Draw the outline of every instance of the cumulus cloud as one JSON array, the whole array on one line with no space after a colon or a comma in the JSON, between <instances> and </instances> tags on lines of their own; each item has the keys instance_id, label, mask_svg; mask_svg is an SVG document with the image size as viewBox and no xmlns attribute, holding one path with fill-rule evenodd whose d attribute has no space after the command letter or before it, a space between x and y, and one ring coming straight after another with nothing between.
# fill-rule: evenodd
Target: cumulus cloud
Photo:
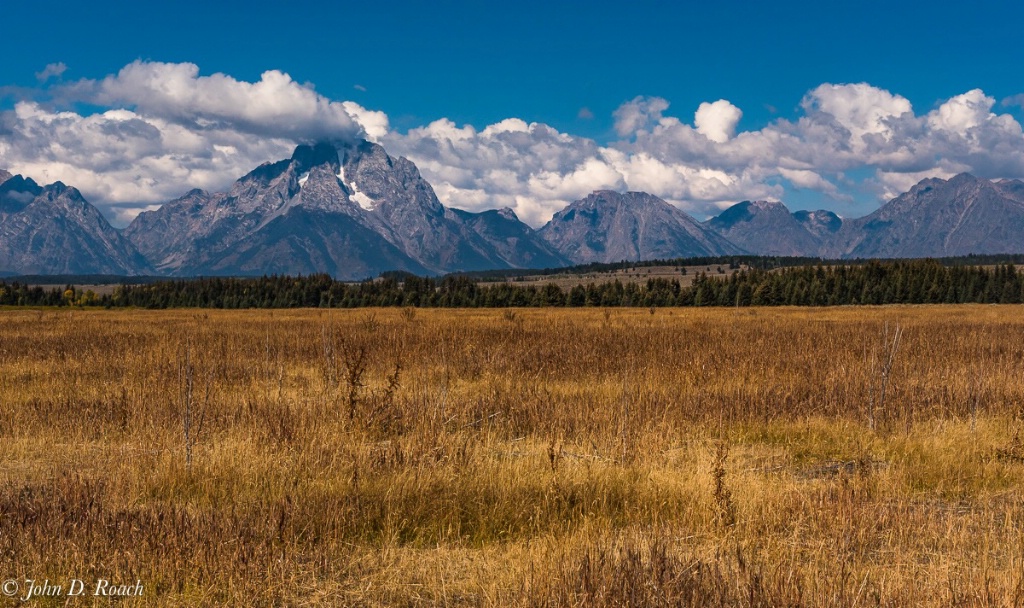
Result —
<instances>
[{"instance_id":1,"label":"cumulus cloud","mask_svg":"<svg viewBox=\"0 0 1024 608\"><path fill-rule=\"evenodd\" d=\"M736 127L742 115L742 111L727 100L722 99L712 103L702 102L695 113L694 122L697 131L712 141L718 143L724 143L734 136Z\"/></svg>"},{"instance_id":2,"label":"cumulus cloud","mask_svg":"<svg viewBox=\"0 0 1024 608\"><path fill-rule=\"evenodd\" d=\"M88 115L27 98L0 114L0 166L45 182L60 180L76 186L123 223L142 209L169 200L194 187L218 191L259 164L287 157L296 144L315 140L368 138L415 162L445 204L474 211L508 206L532 226L543 224L555 211L597 189L640 190L655 194L702 218L742 199L786 199L787 191L801 189L821 193L823 207L838 205L841 215L852 190L874 192L880 199L891 198L923 178L970 171L981 177L1024 178L1024 133L1012 115L997 113L995 100L976 89L939 102L932 110L918 115L905 97L865 83L823 84L804 94L797 117L776 119L760 130L738 131L742 111L726 99L701 103L690 122L670 114L667 99L641 96L622 104L612 115L618 140L600 143L514 116L479 128L442 119L402 132L393 131L387 115L350 101L328 99L280 71L267 71L254 83L221 74L201 75L196 65L135 62L103 79L45 85L45 99L92 103L104 109ZM852 181L848 173L867 169L872 177Z\"/></svg>"},{"instance_id":3,"label":"cumulus cloud","mask_svg":"<svg viewBox=\"0 0 1024 608\"><path fill-rule=\"evenodd\" d=\"M816 190L830 195L834 197L838 196L838 190L837 186L814 171L795 169L788 169L780 167L779 170L780 175L798 188Z\"/></svg>"},{"instance_id":4,"label":"cumulus cloud","mask_svg":"<svg viewBox=\"0 0 1024 608\"><path fill-rule=\"evenodd\" d=\"M936 110L928 115L928 125L935 129L950 131L963 134L995 117L990 111L995 103L994 99L985 95L980 89L976 89L954 97L945 102Z\"/></svg>"},{"instance_id":5,"label":"cumulus cloud","mask_svg":"<svg viewBox=\"0 0 1024 608\"><path fill-rule=\"evenodd\" d=\"M949 179L961 171L939 168L934 168L924 171L903 173L899 172L881 171L877 172L870 186L874 188L882 199L887 200L894 198L907 191L913 186L923 180L929 178Z\"/></svg>"},{"instance_id":6,"label":"cumulus cloud","mask_svg":"<svg viewBox=\"0 0 1024 608\"><path fill-rule=\"evenodd\" d=\"M892 119L911 113L912 109L910 102L903 97L865 83L841 85L829 84L820 85L805 96L801 106L809 113L827 116L850 133L849 143L854 150L862 150L871 144L865 136L878 135L889 139L893 134Z\"/></svg>"},{"instance_id":7,"label":"cumulus cloud","mask_svg":"<svg viewBox=\"0 0 1024 608\"><path fill-rule=\"evenodd\" d=\"M346 101L341 104L344 109L362 129L366 138L371 141L377 142L387 134L389 129L389 120L386 114L380 111L372 111L367 109L352 101Z\"/></svg>"},{"instance_id":8,"label":"cumulus cloud","mask_svg":"<svg viewBox=\"0 0 1024 608\"><path fill-rule=\"evenodd\" d=\"M45 183L59 180L79 188L91 200L98 203L137 203L141 206L165 201L180 195L190 188L219 189L266 160L290 156L294 143L284 139L259 137L227 129L194 130L167 120L120 109L85 116L69 111L53 111L33 102L18 102L13 111L0 114L0 138L3 142L2 163L9 165L11 171L27 175Z\"/></svg>"},{"instance_id":9,"label":"cumulus cloud","mask_svg":"<svg viewBox=\"0 0 1024 608\"><path fill-rule=\"evenodd\" d=\"M469 124L460 126L447 119L441 119L403 134L391 133L381 142L391 154L406 156L416 164L444 203L472 211L510 206L525 221L535 225L544 222L557 210L597 188L621 188L624 184L619 175L602 160L599 147L593 140L571 136L539 123L529 123L517 118L508 118L478 130Z\"/></svg>"},{"instance_id":10,"label":"cumulus cloud","mask_svg":"<svg viewBox=\"0 0 1024 608\"><path fill-rule=\"evenodd\" d=\"M196 128L230 128L260 136L286 138L299 141L330 139L352 141L362 136L364 131L342 103L330 100L314 91L311 87L297 83L288 74L275 70L264 71L259 81L253 83L242 81L221 73L201 77L198 65L187 63L169 63L136 61L100 81L81 81L70 87L83 99L100 105L127 107L140 113Z\"/></svg>"},{"instance_id":11,"label":"cumulus cloud","mask_svg":"<svg viewBox=\"0 0 1024 608\"><path fill-rule=\"evenodd\" d=\"M613 114L615 121L614 126L617 134L621 137L627 137L647 128L661 120L663 112L669 108L669 101L659 97L648 97L638 96L631 101L621 105Z\"/></svg>"},{"instance_id":12,"label":"cumulus cloud","mask_svg":"<svg viewBox=\"0 0 1024 608\"><path fill-rule=\"evenodd\" d=\"M52 86L47 95L71 102L82 101L111 108L92 114L56 110L32 99L16 103L12 110L0 113L0 166L47 183L59 180L75 186L122 224L149 206L170 200L195 187L218 191L263 162L289 157L296 144L326 139L348 141L363 137L376 141L388 134L389 120L383 112L369 110L352 101L331 101L279 71L266 71L257 82L244 82L223 74L201 76L195 64L173 64L136 61L106 78ZM47 71L57 74L60 69L48 65Z\"/></svg>"},{"instance_id":13,"label":"cumulus cloud","mask_svg":"<svg viewBox=\"0 0 1024 608\"><path fill-rule=\"evenodd\" d=\"M744 197L777 197L783 193L779 186L764 183L757 170L726 171L699 163L684 162L644 151L638 143L633 148L601 146L592 140L562 133L548 126L512 118L490 125L479 131L470 125L458 126L446 118L403 134L391 133L383 142L385 147L414 161L445 204L473 211L506 206L513 208L522 220L537 227L569 203L599 189L649 191L702 217ZM710 146L710 141L687 126L694 136ZM666 125L678 125L678 119L666 120Z\"/></svg>"},{"instance_id":14,"label":"cumulus cloud","mask_svg":"<svg viewBox=\"0 0 1024 608\"><path fill-rule=\"evenodd\" d=\"M978 89L952 98L925 114L915 114L907 98L864 83L822 85L807 93L802 102L803 115L794 120L778 119L760 130L736 133L741 111L725 99L700 105L691 125L667 113L669 103L661 98L639 97L623 104L614 114L616 131L621 139L604 146L538 125L508 120L498 125L515 123L518 140L495 138L507 128L492 125L480 132L446 122L408 133L416 143L402 152L425 167L427 176L445 183L442 196L447 203L475 210L496 206L513 206L528 223L542 223L578 191L602 188L644 190L665 198L701 218L742 199L785 198L787 188L812 190L822 194L822 207L838 206L839 212L852 200L851 191L873 191L884 201L928 176L947 176L969 170L982 177L1024 177L1024 139L1020 125L1009 115L992 112L996 102ZM845 175L850 170L873 169L875 176L860 186ZM406 142L398 135L393 145L401 149ZM546 159L558 159L543 167Z\"/></svg>"}]
</instances>

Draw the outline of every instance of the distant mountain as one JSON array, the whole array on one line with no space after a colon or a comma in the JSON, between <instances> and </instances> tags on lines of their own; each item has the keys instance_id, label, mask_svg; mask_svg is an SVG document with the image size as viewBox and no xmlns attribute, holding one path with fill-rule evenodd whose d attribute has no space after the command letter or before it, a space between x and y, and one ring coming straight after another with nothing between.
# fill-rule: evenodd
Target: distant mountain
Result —
<instances>
[{"instance_id":1,"label":"distant mountain","mask_svg":"<svg viewBox=\"0 0 1024 608\"><path fill-rule=\"evenodd\" d=\"M43 187L32 180L0 169L0 274L219 275L306 274L325 272L350 281L397 270L421 275L520 268L552 268L566 265L744 254L838 258L952 257L973 254L1024 253L1024 182L1015 180L988 181L964 173L948 180L926 179L864 218L845 220L830 211L790 211L780 202L743 201L702 224L665 201L647 193L597 191L559 211L539 230L530 229L508 208L475 213L444 207L410 160L392 157L379 145L364 141L348 145L299 145L289 159L264 164L237 180L227 192L212 193L197 189L138 217L120 233L78 191L59 182Z\"/></svg>"},{"instance_id":2,"label":"distant mountain","mask_svg":"<svg viewBox=\"0 0 1024 608\"><path fill-rule=\"evenodd\" d=\"M758 255L789 255L834 258L899 258L950 257L979 254L1024 253L1024 182L1017 180L989 181L964 173L947 180L927 178L865 217L845 220L828 211L800 211L790 214L782 203L744 202L733 206L704 224L741 248Z\"/></svg>"},{"instance_id":3,"label":"distant mountain","mask_svg":"<svg viewBox=\"0 0 1024 608\"><path fill-rule=\"evenodd\" d=\"M717 216L705 222L706 226L744 250L764 255L783 256L819 256L827 238L842 223L838 216L825 211L791 213L781 202L757 201L745 201L730 207Z\"/></svg>"},{"instance_id":4,"label":"distant mountain","mask_svg":"<svg viewBox=\"0 0 1024 608\"><path fill-rule=\"evenodd\" d=\"M448 210L463 224L469 227L493 246L501 258L512 268L553 268L565 266L570 263L568 259L562 256L535 231L521 221L511 208L504 208L476 213L455 209Z\"/></svg>"},{"instance_id":5,"label":"distant mountain","mask_svg":"<svg viewBox=\"0 0 1024 608\"><path fill-rule=\"evenodd\" d=\"M31 202L44 190L30 178L25 178L19 174L0 181L0 218L21 212Z\"/></svg>"},{"instance_id":6,"label":"distant mountain","mask_svg":"<svg viewBox=\"0 0 1024 608\"><path fill-rule=\"evenodd\" d=\"M146 260L125 237L111 226L98 210L86 201L78 190L59 182L43 187L21 176L12 176L0 182L0 272L21 274L103 274L134 275L151 271Z\"/></svg>"},{"instance_id":7,"label":"distant mountain","mask_svg":"<svg viewBox=\"0 0 1024 608\"><path fill-rule=\"evenodd\" d=\"M154 211L141 213L125 230L125 234L160 272L178 275L256 275L274 273L307 274L326 272L347 278L364 278L392 268L422 273L424 269L399 251L384 238L355 221L360 211L335 176L340 165L337 150L329 146L300 146L290 159L262 165L238 180L227 194L194 190Z\"/></svg>"},{"instance_id":8,"label":"distant mountain","mask_svg":"<svg viewBox=\"0 0 1024 608\"><path fill-rule=\"evenodd\" d=\"M550 221L538 232L560 254L574 263L607 262L669 258L725 255L741 253L741 249L716 233L700 224L683 211L652 195L640 192L619 193L610 191L597 191L556 213Z\"/></svg>"},{"instance_id":9,"label":"distant mountain","mask_svg":"<svg viewBox=\"0 0 1024 608\"><path fill-rule=\"evenodd\" d=\"M947 180L933 178L924 180L869 215L858 219L845 221L836 235L832 252L837 257L890 258L913 257L941 257L977 254L1024 253L1024 182L1006 180L996 183L964 173Z\"/></svg>"},{"instance_id":10,"label":"distant mountain","mask_svg":"<svg viewBox=\"0 0 1024 608\"><path fill-rule=\"evenodd\" d=\"M511 267L534 263L561 263L560 259L517 218L503 218L500 222L444 207L410 160L392 158L379 145L364 141L352 146L298 146L290 159L263 165L237 181L228 193L214 194L196 190L151 212L140 213L124 233L161 271L177 275L241 275L271 273L306 274L325 271L344 279L362 279L387 270L399 270L422 274Z\"/></svg>"},{"instance_id":11,"label":"distant mountain","mask_svg":"<svg viewBox=\"0 0 1024 608\"><path fill-rule=\"evenodd\" d=\"M509 254L505 241L492 242L473 226L479 227L479 222L470 220L474 214L456 213L440 204L431 185L421 176L414 163L402 157L392 159L380 145L362 140L358 145L339 150L343 161L339 178L352 193L352 197L366 213L368 224L378 231L405 253L428 270L439 273L463 270L477 270L520 267L517 254ZM510 221L529 234L531 229L513 217ZM537 246L533 236L533 244L526 247Z\"/></svg>"},{"instance_id":12,"label":"distant mountain","mask_svg":"<svg viewBox=\"0 0 1024 608\"><path fill-rule=\"evenodd\" d=\"M836 214L827 210L822 210L810 211L802 210L793 213L793 217L807 230L813 235L818 238L823 246L828 245L834 237L832 236L842 228L843 220Z\"/></svg>"}]
</instances>

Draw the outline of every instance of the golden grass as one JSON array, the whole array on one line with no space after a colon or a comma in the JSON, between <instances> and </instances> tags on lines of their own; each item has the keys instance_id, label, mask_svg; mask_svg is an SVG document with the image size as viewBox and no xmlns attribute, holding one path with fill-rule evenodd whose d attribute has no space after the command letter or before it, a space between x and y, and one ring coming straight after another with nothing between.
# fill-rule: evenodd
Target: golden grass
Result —
<instances>
[{"instance_id":1,"label":"golden grass","mask_svg":"<svg viewBox=\"0 0 1024 608\"><path fill-rule=\"evenodd\" d=\"M145 595L123 605L773 606L914 605L1010 606L1024 604L1024 412L1024 307L994 306L806 309L559 310L198 311L5 311L0 314L0 579L107 580L145 584ZM904 329L884 403L877 397L884 330ZM187 461L184 421L190 411L192 459ZM66 598L38 598L31 605L64 605ZM875 430L867 426L871 400L875 400Z\"/></svg>"}]
</instances>

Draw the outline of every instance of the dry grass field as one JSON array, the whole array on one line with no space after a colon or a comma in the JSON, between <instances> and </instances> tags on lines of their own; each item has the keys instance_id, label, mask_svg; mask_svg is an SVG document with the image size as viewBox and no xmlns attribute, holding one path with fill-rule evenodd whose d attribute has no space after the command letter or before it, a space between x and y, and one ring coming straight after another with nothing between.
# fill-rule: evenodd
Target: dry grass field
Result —
<instances>
[{"instance_id":1,"label":"dry grass field","mask_svg":"<svg viewBox=\"0 0 1024 608\"><path fill-rule=\"evenodd\" d=\"M120 605L203 606L1016 606L1024 602L1024 308L994 306L888 308L619 310L93 311L0 311L0 579L68 585L73 578L91 585L83 597L0 598L14 606L108 605L92 595L95 580L144 585L144 595L114 602Z\"/></svg>"}]
</instances>

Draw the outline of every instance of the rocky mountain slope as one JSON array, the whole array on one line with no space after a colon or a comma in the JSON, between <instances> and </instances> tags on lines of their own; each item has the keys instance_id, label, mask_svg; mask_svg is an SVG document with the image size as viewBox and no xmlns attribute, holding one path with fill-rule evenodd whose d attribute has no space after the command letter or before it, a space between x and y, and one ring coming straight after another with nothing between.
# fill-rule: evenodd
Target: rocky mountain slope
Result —
<instances>
[{"instance_id":1,"label":"rocky mountain slope","mask_svg":"<svg viewBox=\"0 0 1024 608\"><path fill-rule=\"evenodd\" d=\"M835 213L827 210L822 210L810 211L802 210L793 213L793 217L807 230L818 239L821 244L824 245L830 242L834 234L839 231L844 221Z\"/></svg>"},{"instance_id":2,"label":"rocky mountain slope","mask_svg":"<svg viewBox=\"0 0 1024 608\"><path fill-rule=\"evenodd\" d=\"M745 201L730 207L704 224L743 250L764 255L791 256L819 256L828 238L833 232L827 213L841 225L841 219L827 211L791 213L781 202L757 201Z\"/></svg>"},{"instance_id":3,"label":"rocky mountain slope","mask_svg":"<svg viewBox=\"0 0 1024 608\"><path fill-rule=\"evenodd\" d=\"M510 208L475 213L444 207L410 160L392 157L379 145L364 141L349 145L298 146L290 158L259 166L220 194L195 189L153 211L141 213L123 233L114 229L78 191L59 182L43 187L30 179L0 169L0 273L69 274L164 274L173 276L329 273L341 279L363 279L394 269L423 275L472 270L557 267L572 264L742 254L842 258L867 257L940 257L972 254L1024 253L1024 182L1015 180L988 181L964 173L948 180L926 179L866 217L846 221L829 211L790 211L780 202L744 201L703 223L649 193L598 191L565 207L539 230L530 229Z\"/></svg>"},{"instance_id":4,"label":"rocky mountain slope","mask_svg":"<svg viewBox=\"0 0 1024 608\"><path fill-rule=\"evenodd\" d=\"M174 275L296 273L328 272L343 279L362 279L387 270L402 270L420 274L516 267L536 262L558 266L564 262L517 218L503 217L500 222L445 208L411 162L403 158L393 159L379 145L364 141L352 146L298 146L291 159L265 164L237 181L228 193L212 194L196 190L151 212L141 213L124 233L162 271Z\"/></svg>"},{"instance_id":5,"label":"rocky mountain slope","mask_svg":"<svg viewBox=\"0 0 1024 608\"><path fill-rule=\"evenodd\" d=\"M994 182L963 173L947 180L933 178L924 180L867 216L845 222L837 234L830 252L834 257L857 258L941 257L973 254L1024 253L1024 183L1017 181Z\"/></svg>"},{"instance_id":6,"label":"rocky mountain slope","mask_svg":"<svg viewBox=\"0 0 1024 608\"><path fill-rule=\"evenodd\" d=\"M0 272L7 274L104 274L131 275L144 273L151 270L146 260L122 234L111 226L98 210L86 201L78 190L59 182L43 187L21 176L12 176L0 183Z\"/></svg>"},{"instance_id":7,"label":"rocky mountain slope","mask_svg":"<svg viewBox=\"0 0 1024 608\"><path fill-rule=\"evenodd\" d=\"M357 221L360 211L336 176L340 166L337 150L329 146L300 146L290 159L262 165L238 180L227 193L212 193L194 190L154 211L141 213L125 230L125 234L161 273L185 276L200 275L247 275L272 273L309 274L323 271L348 278L360 271L360 279L390 269L420 272L426 271L381 236Z\"/></svg>"},{"instance_id":8,"label":"rocky mountain slope","mask_svg":"<svg viewBox=\"0 0 1024 608\"><path fill-rule=\"evenodd\" d=\"M1024 182L1013 180L989 181L964 173L947 180L934 178L926 179L865 217L843 220L830 211L800 211L790 214L782 203L744 202L731 207L705 224L738 246L754 254L808 256L834 259L853 258L900 258L949 257L975 254L1024 253Z\"/></svg>"},{"instance_id":9,"label":"rocky mountain slope","mask_svg":"<svg viewBox=\"0 0 1024 608\"><path fill-rule=\"evenodd\" d=\"M517 268L552 268L570 265L569 261L562 256L532 229L521 221L512 209L505 208L474 213L452 208L447 211L459 219L457 220L467 226L492 245L503 259L511 266Z\"/></svg>"},{"instance_id":10,"label":"rocky mountain slope","mask_svg":"<svg viewBox=\"0 0 1024 608\"><path fill-rule=\"evenodd\" d=\"M670 258L725 255L741 253L741 249L713 231L703 226L683 211L652 195L639 192L620 193L609 191L598 191L556 213L538 232L558 253L575 263L611 262Z\"/></svg>"}]
</instances>

